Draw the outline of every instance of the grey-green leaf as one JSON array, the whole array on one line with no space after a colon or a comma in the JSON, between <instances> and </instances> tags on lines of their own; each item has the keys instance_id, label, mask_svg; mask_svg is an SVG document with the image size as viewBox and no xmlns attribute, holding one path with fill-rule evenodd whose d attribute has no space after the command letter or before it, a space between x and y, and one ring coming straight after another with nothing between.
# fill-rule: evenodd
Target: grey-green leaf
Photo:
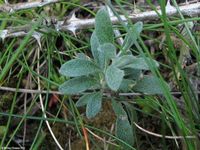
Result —
<instances>
[{"instance_id":1,"label":"grey-green leaf","mask_svg":"<svg viewBox=\"0 0 200 150\"><path fill-rule=\"evenodd\" d=\"M116 124L116 128L115 132L116 136L130 145L133 145L134 143L133 135L133 131L131 126L128 120L127 114L126 113L121 104L122 103L117 102L114 100L112 100L112 107L117 117Z\"/></svg>"},{"instance_id":2,"label":"grey-green leaf","mask_svg":"<svg viewBox=\"0 0 200 150\"><path fill-rule=\"evenodd\" d=\"M81 76L83 77L78 77L71 79L70 79L62 84L62 85L59 86L59 91L64 94L77 94L82 92L86 90L97 86L98 84L98 82L94 79L89 77Z\"/></svg>"},{"instance_id":3,"label":"grey-green leaf","mask_svg":"<svg viewBox=\"0 0 200 150\"><path fill-rule=\"evenodd\" d=\"M147 94L163 94L163 89L162 91L161 85L159 79L155 76L150 75L148 76L144 76L140 81L139 79L137 83L133 88L133 90L139 92ZM164 83L168 88L169 88L167 84L168 83Z\"/></svg>"},{"instance_id":4,"label":"grey-green leaf","mask_svg":"<svg viewBox=\"0 0 200 150\"><path fill-rule=\"evenodd\" d=\"M59 71L62 75L72 77L82 76L83 75L87 75L100 71L99 67L94 63L88 60L82 59L75 59L71 60L62 65Z\"/></svg>"},{"instance_id":5,"label":"grey-green leaf","mask_svg":"<svg viewBox=\"0 0 200 150\"><path fill-rule=\"evenodd\" d=\"M104 54L104 55L107 59L111 59L116 57L116 49L114 45L110 43L106 43L104 44L103 44L98 47L98 51L99 51Z\"/></svg>"},{"instance_id":6,"label":"grey-green leaf","mask_svg":"<svg viewBox=\"0 0 200 150\"><path fill-rule=\"evenodd\" d=\"M114 59L112 64L116 66L116 67L123 68L129 68L143 70L150 70L150 68L145 59L147 59L147 61L151 61L150 58L136 57L132 55L124 55L120 57ZM159 67L159 65L157 61L153 60L153 66Z\"/></svg>"},{"instance_id":7,"label":"grey-green leaf","mask_svg":"<svg viewBox=\"0 0 200 150\"><path fill-rule=\"evenodd\" d=\"M96 61L98 65L99 63L99 51L97 50L100 45L99 40L96 35L96 34L95 30L92 34L90 41L91 49L92 54L95 61L95 63Z\"/></svg>"},{"instance_id":8,"label":"grey-green leaf","mask_svg":"<svg viewBox=\"0 0 200 150\"><path fill-rule=\"evenodd\" d=\"M108 13L105 7L101 9L97 12L95 19L95 28L96 36L97 36L100 43L100 44L109 43L113 43L114 39L114 34L111 21Z\"/></svg>"},{"instance_id":9,"label":"grey-green leaf","mask_svg":"<svg viewBox=\"0 0 200 150\"><path fill-rule=\"evenodd\" d=\"M77 108L78 107L81 107L85 105L87 105L87 104L91 99L93 97L94 93L87 93L89 94L85 94L79 98L79 99L76 103Z\"/></svg>"},{"instance_id":10,"label":"grey-green leaf","mask_svg":"<svg viewBox=\"0 0 200 150\"><path fill-rule=\"evenodd\" d=\"M124 51L128 50L136 41L140 34L143 28L143 23L141 22L137 22L137 23L130 27L129 31L126 36L124 41L123 46Z\"/></svg>"},{"instance_id":11,"label":"grey-green leaf","mask_svg":"<svg viewBox=\"0 0 200 150\"><path fill-rule=\"evenodd\" d=\"M136 83L136 81L128 79L123 79L119 88L119 91L125 92L129 92L131 90L129 89L133 89L132 88Z\"/></svg>"},{"instance_id":12,"label":"grey-green leaf","mask_svg":"<svg viewBox=\"0 0 200 150\"><path fill-rule=\"evenodd\" d=\"M130 79L135 80L135 81L140 79L142 76L142 70L138 69L126 68L124 70L126 78Z\"/></svg>"},{"instance_id":13,"label":"grey-green leaf","mask_svg":"<svg viewBox=\"0 0 200 150\"><path fill-rule=\"evenodd\" d=\"M133 63L133 61L135 57L132 55L125 55L118 57L114 59L113 60L112 64L117 67L119 68L123 68L123 67L132 63Z\"/></svg>"},{"instance_id":14,"label":"grey-green leaf","mask_svg":"<svg viewBox=\"0 0 200 150\"><path fill-rule=\"evenodd\" d=\"M112 99L112 107L114 111L116 116L119 117L123 117L121 116L127 117L127 115L120 102L115 101L117 100Z\"/></svg>"},{"instance_id":15,"label":"grey-green leaf","mask_svg":"<svg viewBox=\"0 0 200 150\"><path fill-rule=\"evenodd\" d=\"M108 86L114 91L117 91L119 88L123 79L124 75L124 71L119 69L119 68L116 67L112 65L108 67L105 74L105 78Z\"/></svg>"},{"instance_id":16,"label":"grey-green leaf","mask_svg":"<svg viewBox=\"0 0 200 150\"><path fill-rule=\"evenodd\" d=\"M81 52L82 53L77 53L77 55L76 55L78 59L90 60L90 58L85 54Z\"/></svg>"},{"instance_id":17,"label":"grey-green leaf","mask_svg":"<svg viewBox=\"0 0 200 150\"><path fill-rule=\"evenodd\" d=\"M97 93L93 93L90 98L87 104L86 111L86 115L88 119L89 117L89 119L94 117L100 112L102 105L102 93L98 92Z\"/></svg>"},{"instance_id":18,"label":"grey-green leaf","mask_svg":"<svg viewBox=\"0 0 200 150\"><path fill-rule=\"evenodd\" d=\"M111 59L116 57L116 49L114 45L110 43L106 43L104 44L103 44L98 47L98 51L99 57L100 66L102 69L106 67L106 64L107 66L110 59L111 61Z\"/></svg>"},{"instance_id":19,"label":"grey-green leaf","mask_svg":"<svg viewBox=\"0 0 200 150\"><path fill-rule=\"evenodd\" d=\"M150 58L146 58L140 57L139 58L135 57L133 60L133 62L125 66L125 68L130 68L144 70L150 70L150 68L145 59L147 59L147 61L151 61ZM153 60L153 66L158 67L159 67L159 65L157 61Z\"/></svg>"},{"instance_id":20,"label":"grey-green leaf","mask_svg":"<svg viewBox=\"0 0 200 150\"><path fill-rule=\"evenodd\" d=\"M116 121L116 130L115 132L117 137L122 140L129 144L129 145L133 146L134 142L133 131L131 126L129 122L127 117L118 117Z\"/></svg>"}]
</instances>

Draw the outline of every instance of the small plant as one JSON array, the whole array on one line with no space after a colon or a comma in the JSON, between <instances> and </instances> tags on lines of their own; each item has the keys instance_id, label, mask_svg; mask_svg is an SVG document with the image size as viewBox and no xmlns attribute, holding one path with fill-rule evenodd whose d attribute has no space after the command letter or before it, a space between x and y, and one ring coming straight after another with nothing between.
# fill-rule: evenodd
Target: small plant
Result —
<instances>
[{"instance_id":1,"label":"small plant","mask_svg":"<svg viewBox=\"0 0 200 150\"><path fill-rule=\"evenodd\" d=\"M114 43L114 34L112 24L110 20L109 16L105 8L101 8L98 12L95 19L95 29L92 34L90 42L91 46L91 51L94 58L91 58L82 53L78 54L77 58L69 61L62 65L59 72L63 75L71 78L64 83L59 87L59 91L65 94L71 95L76 94L83 94L77 102L76 105L78 107L86 105L86 115L88 118L92 118L96 116L101 110L102 104L103 99L111 99L112 103L113 109L117 117L116 124L116 135L130 145L134 145L133 131L126 112L123 107L118 98L118 101L115 96L119 92L137 91L138 92L150 94L159 94L163 92L160 89L160 85L157 78L151 75L147 76L142 76L142 70L150 70L149 65L147 64L145 59L151 59L138 56L134 56L129 49L136 41L140 34L142 30L143 26L142 22L139 22L129 28L130 32L126 36L123 44L121 49L117 54L117 49ZM157 62L153 60L154 66L158 67L159 66ZM83 92L87 90L90 92L84 94ZM109 98L104 98L104 96L108 96L109 94Z\"/></svg>"}]
</instances>

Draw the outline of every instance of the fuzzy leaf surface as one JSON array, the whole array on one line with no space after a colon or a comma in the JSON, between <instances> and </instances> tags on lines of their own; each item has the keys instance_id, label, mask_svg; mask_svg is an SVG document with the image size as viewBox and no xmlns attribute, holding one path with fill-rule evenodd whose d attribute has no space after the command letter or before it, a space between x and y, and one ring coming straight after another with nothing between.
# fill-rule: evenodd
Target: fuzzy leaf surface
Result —
<instances>
[{"instance_id":1,"label":"fuzzy leaf surface","mask_svg":"<svg viewBox=\"0 0 200 150\"><path fill-rule=\"evenodd\" d=\"M124 50L127 50L135 43L139 36L143 28L143 24L142 22L138 22L136 23L132 26L130 27L129 31L126 36L124 40L123 47Z\"/></svg>"},{"instance_id":2,"label":"fuzzy leaf surface","mask_svg":"<svg viewBox=\"0 0 200 150\"><path fill-rule=\"evenodd\" d=\"M146 59L150 61L150 58L136 57L132 55L123 55L123 56L116 58L113 60L113 65L114 65L120 68L129 68L143 70L150 70L150 68L146 61L144 60ZM153 60L153 62L154 66L158 67L160 65L156 62L158 61Z\"/></svg>"},{"instance_id":3,"label":"fuzzy leaf surface","mask_svg":"<svg viewBox=\"0 0 200 150\"><path fill-rule=\"evenodd\" d=\"M99 57L100 66L102 69L105 68L109 61L110 59L111 61L111 59L116 57L116 49L114 45L110 43L107 43L103 44L98 47L98 51Z\"/></svg>"},{"instance_id":4,"label":"fuzzy leaf surface","mask_svg":"<svg viewBox=\"0 0 200 150\"><path fill-rule=\"evenodd\" d=\"M118 57L114 59L113 60L112 66L113 65L119 68L123 68L128 65L132 63L133 63L133 61L135 57L132 55L125 55Z\"/></svg>"},{"instance_id":5,"label":"fuzzy leaf surface","mask_svg":"<svg viewBox=\"0 0 200 150\"><path fill-rule=\"evenodd\" d=\"M95 61L95 63L96 61L98 65L99 63L99 51L97 50L100 45L100 43L95 31L92 33L92 35L90 39L91 50L93 57Z\"/></svg>"},{"instance_id":6,"label":"fuzzy leaf surface","mask_svg":"<svg viewBox=\"0 0 200 150\"><path fill-rule=\"evenodd\" d=\"M85 94L79 98L79 99L76 103L77 108L78 107L81 107L85 105L87 105L87 104L91 99L93 97L94 93L87 93L89 94Z\"/></svg>"},{"instance_id":7,"label":"fuzzy leaf surface","mask_svg":"<svg viewBox=\"0 0 200 150\"><path fill-rule=\"evenodd\" d=\"M127 92L131 90L129 89L133 89L132 88L136 83L136 81L128 79L123 79L119 88L119 90L123 92Z\"/></svg>"},{"instance_id":8,"label":"fuzzy leaf surface","mask_svg":"<svg viewBox=\"0 0 200 150\"><path fill-rule=\"evenodd\" d=\"M62 84L62 85L59 86L59 91L64 94L77 94L82 92L93 87L97 86L98 84L98 82L94 79L89 77L81 76L83 77L78 77L71 79L70 79Z\"/></svg>"},{"instance_id":9,"label":"fuzzy leaf surface","mask_svg":"<svg viewBox=\"0 0 200 150\"><path fill-rule=\"evenodd\" d=\"M133 58L133 62L125 66L125 68L130 68L144 70L150 70L150 68L146 61L144 60L147 59L150 61L150 60L151 59L147 58L138 57L140 58L135 57L137 58ZM154 66L159 67L159 65L154 59L153 62Z\"/></svg>"},{"instance_id":10,"label":"fuzzy leaf surface","mask_svg":"<svg viewBox=\"0 0 200 150\"><path fill-rule=\"evenodd\" d=\"M114 91L117 91L119 88L123 79L124 75L124 71L119 69L119 68L116 67L112 65L108 67L106 71L105 77L107 84L110 88L111 89Z\"/></svg>"},{"instance_id":11,"label":"fuzzy leaf surface","mask_svg":"<svg viewBox=\"0 0 200 150\"><path fill-rule=\"evenodd\" d=\"M129 122L127 117L118 117L116 121L116 129L115 133L118 138L124 141L130 145L133 145L134 144L134 140L133 131L131 126Z\"/></svg>"},{"instance_id":12,"label":"fuzzy leaf surface","mask_svg":"<svg viewBox=\"0 0 200 150\"><path fill-rule=\"evenodd\" d=\"M100 44L109 43L113 43L114 39L114 34L111 21L108 13L105 7L101 9L97 12L95 19L95 28L96 36L97 36L100 43Z\"/></svg>"},{"instance_id":13,"label":"fuzzy leaf surface","mask_svg":"<svg viewBox=\"0 0 200 150\"><path fill-rule=\"evenodd\" d=\"M161 86L159 82L159 79L157 77L150 75L148 76L144 76L141 80L140 79L137 83L133 88L133 90L139 92L147 94L163 94L163 92ZM166 82L165 84L168 86Z\"/></svg>"},{"instance_id":14,"label":"fuzzy leaf surface","mask_svg":"<svg viewBox=\"0 0 200 150\"><path fill-rule=\"evenodd\" d=\"M89 118L89 119L94 117L100 112L102 105L102 93L98 92L94 93L93 93L89 99L88 104L87 102L86 113L87 118Z\"/></svg>"},{"instance_id":15,"label":"fuzzy leaf surface","mask_svg":"<svg viewBox=\"0 0 200 150\"><path fill-rule=\"evenodd\" d=\"M112 107L114 111L116 116L118 117L123 116L127 117L127 115L121 104L122 103L120 103L113 99L112 102Z\"/></svg>"},{"instance_id":16,"label":"fuzzy leaf surface","mask_svg":"<svg viewBox=\"0 0 200 150\"><path fill-rule=\"evenodd\" d=\"M87 75L100 71L99 67L94 63L88 60L84 59L75 59L71 60L62 65L59 71L62 75L70 77L75 77L85 75Z\"/></svg>"}]
</instances>

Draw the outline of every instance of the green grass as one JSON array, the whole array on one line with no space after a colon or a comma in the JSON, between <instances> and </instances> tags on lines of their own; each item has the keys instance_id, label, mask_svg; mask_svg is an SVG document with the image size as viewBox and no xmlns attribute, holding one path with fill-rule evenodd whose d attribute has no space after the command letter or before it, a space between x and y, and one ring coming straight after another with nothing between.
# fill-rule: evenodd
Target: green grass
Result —
<instances>
[{"instance_id":1,"label":"green grass","mask_svg":"<svg viewBox=\"0 0 200 150\"><path fill-rule=\"evenodd\" d=\"M113 131L105 127L106 123L100 124L101 121L86 121L84 108L79 109L74 105L78 97L58 96L60 98L53 107L49 107L49 102L53 98L52 94L42 94L43 101L48 118L44 118L40 105L39 98L39 94L18 93L17 89L26 87L36 89L38 88L38 77L40 80L40 85L42 89L49 91L57 91L60 84L64 82L67 78L61 76L58 71L61 65L67 61L74 58L78 52L82 52L91 56L89 49L90 49L89 40L92 29L82 30L78 31L76 37L72 34L68 32L55 31L52 27L44 27L51 32L45 33L41 40L42 49L38 48L38 43L31 36L34 31L41 26L41 19L50 16L55 16L62 20L73 8L78 8L94 17L96 12L80 4L80 1L72 0L74 1L58 3L55 5L45 6L49 11L42 8L38 8L20 11L12 14L0 13L1 30L5 29L10 26L14 27L29 24L33 18L37 18L36 24L34 24L27 36L23 37L8 38L1 42L0 61L0 86L11 87L17 88L13 95L9 97L11 104L8 104L9 109L4 109L0 104L0 126L4 126L6 130L0 141L0 147L12 146L16 146L14 139L22 135L24 131L24 127L29 127L31 123L35 126L34 133L30 133L31 139L29 149L48 148L44 146L47 142L50 146L56 146L49 133L45 121L49 122L52 128L59 123L63 124L63 131L66 130L73 135L62 135L66 132L55 132L57 138L71 136L71 144L77 140L81 140L85 142L87 137L90 142L89 146L93 149L102 149L107 146L111 149L120 149L120 142L132 149L144 149L145 144L153 149L157 148L156 141L163 145L162 149L169 149L169 145L176 149L181 149L184 147L191 150L198 149L199 138L189 139L185 136L194 136L198 137L200 128L200 118L199 95L196 95L194 85L191 83L192 75L183 68L179 61L180 53L178 51L183 49L177 49L172 37L177 37L187 49L192 56L193 62L199 64L200 56L200 42L199 33L195 33L189 28L187 23L193 21L199 23L200 18L196 17L188 18L184 18L180 11L178 17L169 20L165 13L165 5L164 1L160 1L161 8L163 15L160 15L160 21L145 23L142 35L131 49L133 53L155 59L159 59L161 67L157 69L154 65L152 59L146 59L151 69L152 74L159 78L159 83L164 94L161 96L156 95L150 96L123 97L122 103L126 110L133 128L135 141L134 146L129 145L115 136ZM164 138L156 138L139 130L134 124L135 122L144 128L150 125L155 126L156 129L152 131L162 135L179 136L186 137L182 139L170 140ZM145 40L154 40L159 45L161 41L149 35L150 32L154 33L163 34L166 38L161 50L155 51L153 55L146 44L145 46ZM185 111L184 115L180 109L175 98L168 89L164 83L164 81L175 83L177 88L181 93ZM134 5L127 2L120 1L116 1L119 11L115 11L113 6L114 13L119 16L118 12L122 12L127 18L128 14L123 6L128 4L130 8L134 8ZM88 132L86 138L83 132L83 128L87 128L94 132L98 136L118 145L114 146L98 139ZM119 26L123 38L125 33L130 31L122 21ZM178 25L183 24L186 30L186 36L180 32ZM0 97L7 96L11 94L7 91L0 91ZM40 58L37 60L37 50L40 50ZM40 66L40 74L38 74L37 65L39 62ZM59 143L64 147L68 141ZM37 108L36 113L33 113L33 109ZM152 120L160 124L151 123ZM25 107L24 103L26 103L26 112L24 112ZM129 19L129 24L134 25ZM95 127L99 123L101 127ZM153 4L149 3L154 10ZM177 8L175 0L173 2ZM1 97L0 101L5 101ZM47 137L52 140L47 141ZM21 108L22 113L21 114L19 108ZM28 139L28 131L26 136ZM120 45L117 49L120 50Z\"/></svg>"}]
</instances>

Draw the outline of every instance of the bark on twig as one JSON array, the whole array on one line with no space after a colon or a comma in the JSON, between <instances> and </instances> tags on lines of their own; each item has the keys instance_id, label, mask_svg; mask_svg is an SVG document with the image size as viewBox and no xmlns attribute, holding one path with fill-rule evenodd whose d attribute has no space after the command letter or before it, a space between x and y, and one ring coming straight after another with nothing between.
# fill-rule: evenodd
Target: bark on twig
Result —
<instances>
[{"instance_id":1,"label":"bark on twig","mask_svg":"<svg viewBox=\"0 0 200 150\"><path fill-rule=\"evenodd\" d=\"M17 11L27 9L39 7L44 7L42 6L48 5L54 3L60 2L60 0L42 0L38 1L30 2L22 3L12 4L8 4L0 5L0 12L6 12L13 13Z\"/></svg>"},{"instance_id":2,"label":"bark on twig","mask_svg":"<svg viewBox=\"0 0 200 150\"><path fill-rule=\"evenodd\" d=\"M79 19L74 16L76 15L73 15L69 20L65 21L58 21L53 23L52 25L55 29L57 31L70 31L74 33L75 33L77 29L84 29L89 28L94 26L95 22L95 18L89 19ZM129 15L129 17L133 22L142 21L147 21L159 19L159 17L155 11L149 11L145 12L132 14ZM181 6L179 8L183 15L188 16L199 15L200 13L200 2L197 2L197 3ZM0 32L0 38L4 39L8 37L15 37L24 36L28 34L28 31L24 30L22 27L20 31L18 26L17 31L14 31L14 27L12 30L8 29L2 30ZM166 10L166 14L170 17L177 15L178 13L176 9L177 8L171 8ZM117 17L113 16L111 18L112 23L115 24L119 23L119 21ZM127 20L125 16L121 15L121 19L124 21L126 21ZM41 27L40 31L45 32L49 32L45 29L42 29ZM157 10L159 11L157 12L161 14L161 10ZM59 0L55 0L53 1L57 1ZM35 22L31 23L32 24Z\"/></svg>"},{"instance_id":3,"label":"bark on twig","mask_svg":"<svg viewBox=\"0 0 200 150\"><path fill-rule=\"evenodd\" d=\"M90 19L86 19L82 20L76 18L74 19L72 19L72 18L67 21L69 23L65 25L63 25L59 28L62 30L70 30L70 32L72 28L80 29L87 28L94 26L95 20L95 18ZM129 17L133 22L141 21L152 20L158 19L159 17L155 11L148 11L146 12L130 14ZM200 2L198 2L198 3L181 6L179 8L183 15L190 16L195 15L199 15L200 13ZM175 7L174 9L170 9L166 10L166 14L170 17L177 15L178 12L177 11ZM119 21L117 17L113 16L111 19L112 23L115 24L119 23ZM121 19L124 21L126 21L127 20L125 16L121 15ZM161 10L157 10L159 11L157 12L161 14Z\"/></svg>"},{"instance_id":4,"label":"bark on twig","mask_svg":"<svg viewBox=\"0 0 200 150\"><path fill-rule=\"evenodd\" d=\"M0 87L0 91L14 92L25 93L40 94L45 94L50 93L48 94L53 94L64 95L61 92L57 91L53 91L41 90L25 89L20 88L20 89L10 87L6 87L2 86ZM152 95L150 94L135 93L137 92L133 93L119 93L119 96L137 96L148 95ZM180 95L183 93L179 92L171 92L172 95ZM110 96L110 93L104 93L104 96ZM195 91L195 93L200 94L200 91Z\"/></svg>"}]
</instances>

